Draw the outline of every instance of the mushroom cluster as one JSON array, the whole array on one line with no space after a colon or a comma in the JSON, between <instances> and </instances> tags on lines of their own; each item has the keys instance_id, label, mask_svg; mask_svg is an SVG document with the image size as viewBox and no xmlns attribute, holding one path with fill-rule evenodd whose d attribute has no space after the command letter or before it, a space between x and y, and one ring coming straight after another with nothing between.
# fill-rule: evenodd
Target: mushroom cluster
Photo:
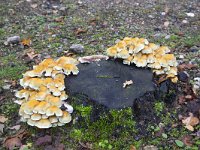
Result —
<instances>
[{"instance_id":1,"label":"mushroom cluster","mask_svg":"<svg viewBox=\"0 0 200 150\"><path fill-rule=\"evenodd\" d=\"M39 65L33 66L33 70L28 71L24 74L22 79L20 79L20 85L24 88L16 93L16 97L20 99L18 102L21 106L19 112L20 117L23 122L27 122L31 126L35 126L39 128L48 128L57 126L61 126L71 121L71 114L69 114L73 112L73 107L66 102L68 95L64 92L65 87L64 82L65 75L71 75L69 74L77 75L79 71L77 67L78 61L70 57L61 57L56 60L50 58L43 60Z\"/></svg>"},{"instance_id":2,"label":"mushroom cluster","mask_svg":"<svg viewBox=\"0 0 200 150\"><path fill-rule=\"evenodd\" d=\"M120 41L115 45L107 49L107 55L111 57L123 59L123 63L129 65L134 63L137 67L147 67L152 68L153 72L157 75L166 75L166 78L170 78L172 82L176 83L178 81L177 74L177 62L175 57L173 54L169 54L170 50L169 48L165 46L161 46L153 43L149 43L147 39L141 38L133 38L125 37L124 39Z\"/></svg>"}]
</instances>

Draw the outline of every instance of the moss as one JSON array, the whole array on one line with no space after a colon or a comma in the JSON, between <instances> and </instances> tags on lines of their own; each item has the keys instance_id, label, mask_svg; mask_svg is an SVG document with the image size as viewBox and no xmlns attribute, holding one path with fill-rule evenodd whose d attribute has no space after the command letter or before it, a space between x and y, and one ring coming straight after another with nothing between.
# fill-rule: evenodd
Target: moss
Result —
<instances>
[{"instance_id":1,"label":"moss","mask_svg":"<svg viewBox=\"0 0 200 150\"><path fill-rule=\"evenodd\" d=\"M17 65L13 67L9 66L3 67L0 69L0 79L8 79L15 80L21 78L22 78L22 72L23 72L28 68L22 65Z\"/></svg>"},{"instance_id":2,"label":"moss","mask_svg":"<svg viewBox=\"0 0 200 150\"><path fill-rule=\"evenodd\" d=\"M154 105L154 110L157 112L155 113L159 113L163 111L165 105L164 102L156 102Z\"/></svg>"}]
</instances>

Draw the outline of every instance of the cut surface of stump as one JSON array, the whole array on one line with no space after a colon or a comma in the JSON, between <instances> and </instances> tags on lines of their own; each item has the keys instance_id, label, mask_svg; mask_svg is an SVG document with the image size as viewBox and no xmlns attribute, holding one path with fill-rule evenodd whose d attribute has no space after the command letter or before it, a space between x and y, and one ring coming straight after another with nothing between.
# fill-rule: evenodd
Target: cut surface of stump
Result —
<instances>
[{"instance_id":1,"label":"cut surface of stump","mask_svg":"<svg viewBox=\"0 0 200 150\"><path fill-rule=\"evenodd\" d=\"M71 94L70 95L82 94L87 96L88 98L96 103L103 105L110 109L117 109L122 108L129 107L133 106L134 100L142 96L148 92L152 92L156 90L156 88L153 82L153 74L151 70L143 68L139 68L132 65L132 66L125 65L118 61L108 60L104 60L97 62L93 62L89 64L79 64L78 66L79 70L79 74L76 76L70 76L65 79L66 92ZM123 83L132 79L133 83L123 88Z\"/></svg>"}]
</instances>

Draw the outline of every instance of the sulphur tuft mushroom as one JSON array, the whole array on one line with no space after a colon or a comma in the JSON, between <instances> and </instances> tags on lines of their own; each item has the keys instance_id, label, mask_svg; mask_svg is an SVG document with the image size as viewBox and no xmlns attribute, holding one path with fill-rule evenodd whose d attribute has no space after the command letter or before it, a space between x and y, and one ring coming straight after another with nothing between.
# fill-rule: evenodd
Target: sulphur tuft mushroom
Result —
<instances>
[{"instance_id":1,"label":"sulphur tuft mushroom","mask_svg":"<svg viewBox=\"0 0 200 150\"><path fill-rule=\"evenodd\" d=\"M23 74L23 78L20 81L20 85L24 88L21 90L16 92L15 95L19 99L20 103L17 103L21 105L19 112L20 117L21 115L21 121L26 122L31 126L35 126L39 128L48 128L57 126L61 126L71 121L71 117L70 113L73 111L73 107L67 103L66 106L66 110L61 110L61 108L68 96L64 91L65 87L64 82L65 75L77 75L79 71L77 67L78 62L76 59L69 57L61 57L56 60L50 58L46 59L37 65L33 66L33 70L28 71Z\"/></svg>"},{"instance_id":2,"label":"sulphur tuft mushroom","mask_svg":"<svg viewBox=\"0 0 200 150\"><path fill-rule=\"evenodd\" d=\"M153 43L149 43L147 39L141 38L135 38L125 37L124 39L120 41L115 45L107 49L106 54L110 57L123 59L123 63L129 65L134 64L138 67L147 67L151 68L156 75L167 75L167 79L168 77L172 82L176 83L178 80L177 76L176 78L177 72L177 62L175 56L172 54L168 54L170 53L170 49L169 48L165 46L161 46Z\"/></svg>"}]
</instances>

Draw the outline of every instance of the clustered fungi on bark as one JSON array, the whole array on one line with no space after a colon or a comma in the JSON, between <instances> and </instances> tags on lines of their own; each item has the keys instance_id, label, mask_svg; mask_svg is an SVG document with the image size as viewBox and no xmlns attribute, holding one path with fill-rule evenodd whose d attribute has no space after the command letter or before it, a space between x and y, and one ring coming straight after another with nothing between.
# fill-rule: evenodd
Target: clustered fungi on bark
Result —
<instances>
[{"instance_id":1,"label":"clustered fungi on bark","mask_svg":"<svg viewBox=\"0 0 200 150\"><path fill-rule=\"evenodd\" d=\"M19 112L20 117L21 115L21 121L26 122L31 126L35 126L39 128L48 128L58 126L62 126L67 123L71 122L71 114L69 114L73 112L73 107L66 102L68 95L64 92L65 87L64 82L65 75L71 75L69 74L77 75L79 71L77 67L78 61L70 57L61 57L60 59L54 60L50 58L46 59L36 66L33 66L33 70L28 71L24 74L22 79L20 81L20 85L24 88L17 92L15 96L22 100L17 101L21 106ZM65 110L61 110L61 106L64 106Z\"/></svg>"},{"instance_id":2,"label":"clustered fungi on bark","mask_svg":"<svg viewBox=\"0 0 200 150\"><path fill-rule=\"evenodd\" d=\"M107 49L107 55L111 57L123 59L123 63L128 65L133 64L134 64L138 67L147 67L152 68L152 71L157 75L166 75L166 79L170 78L172 82L176 83L178 79L177 76L177 62L175 57L174 54L169 54L170 50L168 47L164 46L160 46L156 44L152 43L149 43L147 39L141 38L133 38L125 37L124 39L120 41L115 45Z\"/></svg>"},{"instance_id":3,"label":"clustered fungi on bark","mask_svg":"<svg viewBox=\"0 0 200 150\"><path fill-rule=\"evenodd\" d=\"M35 126L39 128L48 128L58 126L62 126L67 123L71 122L71 114L74 108L65 101L68 97L64 90L65 88L64 81L65 75L71 75L69 74L77 75L79 71L78 72L77 64L79 63L76 59L69 57L61 57L56 60L50 58L43 61L38 65L33 66L33 70L28 71L23 75L23 79L20 80L20 85L24 88L16 93L16 97L20 99L17 103L21 105L19 112L22 121L27 123L31 126ZM178 79L177 76L177 64L175 56L173 54L169 54L170 51L168 47L164 46L160 46L153 43L149 43L147 39L141 38L132 38L126 37L115 45L107 49L107 55L110 57L119 58L123 59L123 63L129 65L134 64L138 67L147 67L152 68L153 72L157 75L165 75L166 80L168 77L174 83L176 83ZM86 62L91 58L85 58L81 61ZM61 109L62 105L66 110Z\"/></svg>"}]
</instances>

